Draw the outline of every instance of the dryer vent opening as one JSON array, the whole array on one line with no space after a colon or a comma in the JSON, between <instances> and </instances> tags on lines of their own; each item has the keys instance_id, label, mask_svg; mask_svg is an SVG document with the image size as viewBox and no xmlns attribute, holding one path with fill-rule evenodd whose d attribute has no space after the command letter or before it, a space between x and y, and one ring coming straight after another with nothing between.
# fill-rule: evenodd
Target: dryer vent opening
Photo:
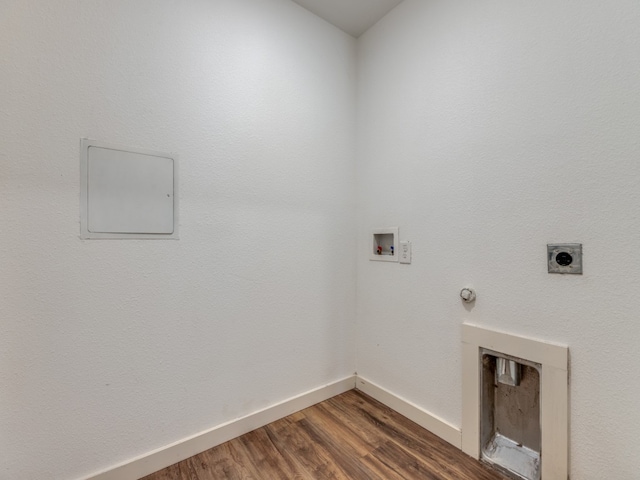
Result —
<instances>
[{"instance_id":1,"label":"dryer vent opening","mask_svg":"<svg viewBox=\"0 0 640 480\"><path fill-rule=\"evenodd\" d=\"M541 365L493 351L482 349L482 362L481 381L482 387L481 410L481 460L491 464L512 478L528 480L541 480L541 436L540 413L540 377Z\"/></svg>"}]
</instances>

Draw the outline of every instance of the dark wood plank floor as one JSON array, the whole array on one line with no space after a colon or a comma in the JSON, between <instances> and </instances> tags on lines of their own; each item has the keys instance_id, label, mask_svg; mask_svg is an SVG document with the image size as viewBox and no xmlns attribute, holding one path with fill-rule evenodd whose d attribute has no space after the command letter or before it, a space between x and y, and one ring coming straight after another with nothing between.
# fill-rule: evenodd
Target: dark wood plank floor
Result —
<instances>
[{"instance_id":1,"label":"dark wood plank floor","mask_svg":"<svg viewBox=\"0 0 640 480\"><path fill-rule=\"evenodd\" d=\"M359 391L352 390L247 434L144 478L143 480L207 480L240 479L270 480L283 479L385 480L408 479L447 480L505 480L503 476L474 460L408 419Z\"/></svg>"}]
</instances>

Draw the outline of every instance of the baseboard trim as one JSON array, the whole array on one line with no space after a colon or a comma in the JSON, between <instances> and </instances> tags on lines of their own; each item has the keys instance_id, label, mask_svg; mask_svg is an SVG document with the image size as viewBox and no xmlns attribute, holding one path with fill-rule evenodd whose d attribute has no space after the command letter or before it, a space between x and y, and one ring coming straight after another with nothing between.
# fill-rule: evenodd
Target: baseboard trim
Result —
<instances>
[{"instance_id":1,"label":"baseboard trim","mask_svg":"<svg viewBox=\"0 0 640 480\"><path fill-rule=\"evenodd\" d=\"M410 402L369 381L358 375L356 384L356 388L382 403L438 436L458 449L462 449L462 437L461 430Z\"/></svg>"},{"instance_id":2,"label":"baseboard trim","mask_svg":"<svg viewBox=\"0 0 640 480\"><path fill-rule=\"evenodd\" d=\"M86 480L135 480L155 472L249 432L282 418L335 396L355 388L356 382L356 376L351 376L344 379L299 395L254 413L221 425L156 450L99 473L89 476Z\"/></svg>"},{"instance_id":3,"label":"baseboard trim","mask_svg":"<svg viewBox=\"0 0 640 480\"><path fill-rule=\"evenodd\" d=\"M459 449L463 448L461 430L412 403L361 377L354 375L333 383L304 393L244 417L231 421L138 457L96 474L86 477L86 480L135 480L165 468L256 429L335 396L355 388L365 393L413 421Z\"/></svg>"}]
</instances>

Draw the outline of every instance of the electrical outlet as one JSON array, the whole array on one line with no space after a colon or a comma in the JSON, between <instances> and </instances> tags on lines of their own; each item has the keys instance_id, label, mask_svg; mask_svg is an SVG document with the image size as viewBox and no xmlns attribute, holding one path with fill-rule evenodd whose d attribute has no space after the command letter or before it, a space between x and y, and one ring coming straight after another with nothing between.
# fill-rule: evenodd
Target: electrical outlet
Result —
<instances>
[{"instance_id":1,"label":"electrical outlet","mask_svg":"<svg viewBox=\"0 0 640 480\"><path fill-rule=\"evenodd\" d=\"M404 264L411 264L411 242L407 241L400 241L399 258L399 263Z\"/></svg>"},{"instance_id":2,"label":"electrical outlet","mask_svg":"<svg viewBox=\"0 0 640 480\"><path fill-rule=\"evenodd\" d=\"M583 274L582 259L582 244L549 244L547 247L548 273L573 274Z\"/></svg>"}]
</instances>

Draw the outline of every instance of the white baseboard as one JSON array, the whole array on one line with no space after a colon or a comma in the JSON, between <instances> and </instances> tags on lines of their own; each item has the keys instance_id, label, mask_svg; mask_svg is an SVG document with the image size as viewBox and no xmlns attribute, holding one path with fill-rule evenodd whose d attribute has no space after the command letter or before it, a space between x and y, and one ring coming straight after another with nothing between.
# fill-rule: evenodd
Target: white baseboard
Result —
<instances>
[{"instance_id":1,"label":"white baseboard","mask_svg":"<svg viewBox=\"0 0 640 480\"><path fill-rule=\"evenodd\" d=\"M412 403L365 379L354 375L328 385L315 389L249 415L229 422L176 442L91 476L85 480L135 480L165 468L256 429L335 396L355 388L360 390L430 431L457 448L461 449L461 431L443 420L429 413Z\"/></svg>"},{"instance_id":2,"label":"white baseboard","mask_svg":"<svg viewBox=\"0 0 640 480\"><path fill-rule=\"evenodd\" d=\"M344 379L299 395L257 412L221 425L148 453L102 472L88 477L87 480L135 480L160 470L249 432L282 418L335 396L355 388L356 376L351 376Z\"/></svg>"},{"instance_id":3,"label":"white baseboard","mask_svg":"<svg viewBox=\"0 0 640 480\"><path fill-rule=\"evenodd\" d=\"M358 375L356 384L356 388L382 403L438 436L460 450L462 446L462 441L461 430L453 426L436 416L431 414L412 403L363 378Z\"/></svg>"}]
</instances>

